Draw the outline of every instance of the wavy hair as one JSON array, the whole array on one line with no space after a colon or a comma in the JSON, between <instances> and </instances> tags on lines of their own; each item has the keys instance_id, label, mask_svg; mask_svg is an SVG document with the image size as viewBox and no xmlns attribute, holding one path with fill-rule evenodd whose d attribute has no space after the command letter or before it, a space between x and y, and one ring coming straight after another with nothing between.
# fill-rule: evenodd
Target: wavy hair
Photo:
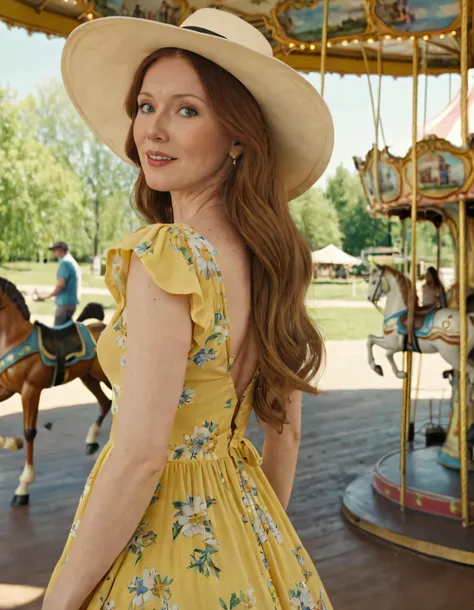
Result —
<instances>
[{"instance_id":1,"label":"wavy hair","mask_svg":"<svg viewBox=\"0 0 474 610\"><path fill-rule=\"evenodd\" d=\"M135 204L138 210L149 222L172 223L174 219L170 193L155 191L147 186L133 137L133 123L138 112L137 98L147 71L161 57L182 57L189 61L199 75L217 119L243 145L243 153L235 168L230 168L220 185L220 195L227 214L249 249L251 257L252 301L252 320L257 336L259 371L255 386L253 407L259 420L267 423L280 432L286 422L286 403L292 391L318 392L312 383L322 364L324 357L323 339L305 309L304 299L312 277L312 264L310 250L291 217L287 198L278 175L275 152L270 131L255 99L242 83L225 70L206 58L188 51L167 48L155 51L143 60L135 74L124 107L132 123L126 140L126 153L140 170L135 187Z\"/></svg>"}]
</instances>

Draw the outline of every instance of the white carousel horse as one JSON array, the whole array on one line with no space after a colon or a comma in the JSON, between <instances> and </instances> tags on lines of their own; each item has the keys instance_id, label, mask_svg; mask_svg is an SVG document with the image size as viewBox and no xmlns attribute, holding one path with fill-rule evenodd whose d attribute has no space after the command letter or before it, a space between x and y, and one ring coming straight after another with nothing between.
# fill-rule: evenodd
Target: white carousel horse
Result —
<instances>
[{"instance_id":1,"label":"white carousel horse","mask_svg":"<svg viewBox=\"0 0 474 610\"><path fill-rule=\"evenodd\" d=\"M412 347L408 345L407 319L408 315L408 304L411 299L411 283L402 273L388 266L376 266L369 275L367 298L376 305L382 296L386 296L386 303L384 312L383 336L379 337L372 335L368 335L367 344L369 365L378 375L383 375L382 367L374 362L373 346L377 345L386 350L388 360L396 377L403 380L407 374L398 368L394 359L394 353L406 351L417 351L421 353L437 353L455 370L459 370L460 336L460 317L458 309L432 307L416 308L414 319L415 334ZM471 396L474 385L474 367L468 359L467 368L467 403L472 405ZM474 346L474 314L468 314L468 323L467 352L470 353Z\"/></svg>"}]
</instances>

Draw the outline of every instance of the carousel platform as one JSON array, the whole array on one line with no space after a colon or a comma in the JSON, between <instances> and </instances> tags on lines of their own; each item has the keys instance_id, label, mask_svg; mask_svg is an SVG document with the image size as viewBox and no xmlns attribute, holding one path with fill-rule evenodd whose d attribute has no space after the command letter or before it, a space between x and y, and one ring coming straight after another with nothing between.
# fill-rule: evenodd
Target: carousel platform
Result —
<instances>
[{"instance_id":1,"label":"carousel platform","mask_svg":"<svg viewBox=\"0 0 474 610\"><path fill-rule=\"evenodd\" d=\"M400 508L400 490L399 451L390 452L378 462L373 472L356 478L346 489L343 502L343 511L346 518L356 526L387 541L424 554L468 565L474 565L474 528L463 528L461 521L461 494L459 473L438 463L439 447L410 449L407 454L407 473L405 511ZM468 486L471 518L474 518L474 474L470 474Z\"/></svg>"}]
</instances>

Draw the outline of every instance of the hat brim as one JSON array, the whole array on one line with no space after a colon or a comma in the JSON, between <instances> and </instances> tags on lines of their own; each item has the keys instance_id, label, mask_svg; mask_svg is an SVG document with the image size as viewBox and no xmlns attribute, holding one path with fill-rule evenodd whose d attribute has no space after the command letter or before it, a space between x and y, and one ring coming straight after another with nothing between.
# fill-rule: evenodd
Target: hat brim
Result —
<instances>
[{"instance_id":1,"label":"hat brim","mask_svg":"<svg viewBox=\"0 0 474 610\"><path fill-rule=\"evenodd\" d=\"M334 129L330 111L321 96L300 74L279 60L262 54L234 42L202 33L148 20L124 17L108 17L83 24L72 32L64 48L61 67L63 81L68 94L80 115L95 135L125 162L130 163L124 149L130 122L124 108L124 103L137 68L143 59L159 48L175 47L191 51L213 61L236 77L252 94L259 105L272 133L276 151L279 171L289 199L293 199L310 188L325 171L332 153L334 141Z\"/></svg>"}]
</instances>

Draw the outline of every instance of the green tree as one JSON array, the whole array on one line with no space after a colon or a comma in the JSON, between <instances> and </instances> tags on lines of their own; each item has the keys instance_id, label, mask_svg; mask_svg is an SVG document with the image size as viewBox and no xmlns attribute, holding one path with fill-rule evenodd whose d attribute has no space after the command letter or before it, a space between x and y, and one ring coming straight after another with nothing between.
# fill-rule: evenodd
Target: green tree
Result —
<instances>
[{"instance_id":1,"label":"green tree","mask_svg":"<svg viewBox=\"0 0 474 610\"><path fill-rule=\"evenodd\" d=\"M313 251L324 247L331 244L340 246L341 242L341 235L336 211L332 202L327 199L319 188L312 188L304 194L290 202L290 211L293 219L296 225L307 241L309 246Z\"/></svg>"},{"instance_id":2,"label":"green tree","mask_svg":"<svg viewBox=\"0 0 474 610\"><path fill-rule=\"evenodd\" d=\"M18 102L11 91L4 89L0 91L0 240L7 244L10 259L32 259L49 244L57 231L62 231L65 239L73 234L73 227L67 223L68 214L81 211L81 191L80 184L74 174L66 168L43 146L38 142L24 118L25 106L23 102Z\"/></svg>"},{"instance_id":3,"label":"green tree","mask_svg":"<svg viewBox=\"0 0 474 610\"><path fill-rule=\"evenodd\" d=\"M351 173L341 165L336 169L336 174L328 179L325 195L333 204L337 212L342 235L343 249L354 256L359 256L364 248L375 246L390 246L389 227L389 219L372 218L367 211L367 201L358 175Z\"/></svg>"},{"instance_id":4,"label":"green tree","mask_svg":"<svg viewBox=\"0 0 474 610\"><path fill-rule=\"evenodd\" d=\"M132 224L134 229L141 224L134 212L124 209L130 207L130 197L136 177L136 171L116 156L96 138L80 118L68 99L61 82L52 81L42 85L38 90L37 96L29 99L30 111L36 118L36 133L39 141L76 174L81 184L83 209L82 216L77 219L86 235L91 246L90 252L95 256L99 256L102 250L121 238ZM104 220L108 222L108 226L102 227Z\"/></svg>"}]
</instances>

